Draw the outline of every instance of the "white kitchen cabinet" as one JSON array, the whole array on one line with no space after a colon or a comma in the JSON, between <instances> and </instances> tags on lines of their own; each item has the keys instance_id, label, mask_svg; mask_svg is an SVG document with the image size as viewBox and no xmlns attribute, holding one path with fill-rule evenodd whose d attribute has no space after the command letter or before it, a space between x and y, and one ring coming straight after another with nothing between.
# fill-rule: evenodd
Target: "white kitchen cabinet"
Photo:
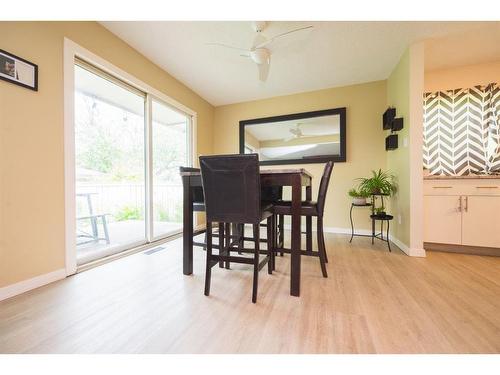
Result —
<instances>
[{"instance_id":1,"label":"white kitchen cabinet","mask_svg":"<svg viewBox=\"0 0 500 375\"><path fill-rule=\"evenodd\" d=\"M424 242L428 243L458 245L488 248L500 248L500 179L469 179L458 179L426 180L424 184Z\"/></svg>"},{"instance_id":2,"label":"white kitchen cabinet","mask_svg":"<svg viewBox=\"0 0 500 375\"><path fill-rule=\"evenodd\" d=\"M462 213L460 209L460 196L447 196L436 195L432 196L424 196L424 238L425 242L452 244L461 244L462 228Z\"/></svg>"},{"instance_id":3,"label":"white kitchen cabinet","mask_svg":"<svg viewBox=\"0 0 500 375\"><path fill-rule=\"evenodd\" d=\"M463 196L462 225L462 245L472 246L493 247L500 248L500 196Z\"/></svg>"}]
</instances>

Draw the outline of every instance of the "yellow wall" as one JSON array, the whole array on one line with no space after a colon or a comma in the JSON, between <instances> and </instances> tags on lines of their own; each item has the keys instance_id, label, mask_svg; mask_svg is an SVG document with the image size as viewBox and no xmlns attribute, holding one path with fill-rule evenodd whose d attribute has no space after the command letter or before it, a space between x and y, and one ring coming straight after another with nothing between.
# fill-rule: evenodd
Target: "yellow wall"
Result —
<instances>
[{"instance_id":1,"label":"yellow wall","mask_svg":"<svg viewBox=\"0 0 500 375\"><path fill-rule=\"evenodd\" d=\"M496 61L494 62L470 65L447 69L429 71L425 72L425 91L428 92L470 87L478 85L483 85L494 82L500 82L500 61Z\"/></svg>"},{"instance_id":2,"label":"yellow wall","mask_svg":"<svg viewBox=\"0 0 500 375\"><path fill-rule=\"evenodd\" d=\"M396 116L403 118L404 126L402 130L398 132L398 137L399 145L398 149L387 152L387 169L396 176L398 191L390 200L390 212L395 218L391 226L391 234L406 245L409 246L410 242L410 156L409 147L405 147L404 140L406 138L409 145L410 113L410 54L408 49L403 55L387 80L387 105L396 108ZM398 223L399 215L401 216L401 224Z\"/></svg>"},{"instance_id":3,"label":"yellow wall","mask_svg":"<svg viewBox=\"0 0 500 375\"><path fill-rule=\"evenodd\" d=\"M198 139L197 150L199 154L212 154L213 107L195 93L161 69L97 23L92 22L0 22L1 48L39 65L39 91L35 92L0 80L0 287L60 269L64 267L64 172L63 127L63 38L66 37L194 110L198 115Z\"/></svg>"},{"instance_id":4,"label":"yellow wall","mask_svg":"<svg viewBox=\"0 0 500 375\"><path fill-rule=\"evenodd\" d=\"M214 153L239 153L239 120L250 119L332 108L347 107L347 163L337 163L334 168L326 203L325 227L349 228L349 211L351 199L347 195L347 191L357 183L354 179L368 175L372 169L385 168L386 164L386 156L384 140L384 134L381 123L381 116L386 107L386 81L378 81L369 83L309 92L229 105L216 107L214 119L214 142L213 147ZM317 189L323 170L324 164L303 164L299 166L305 168L314 175L313 184L313 197L317 195ZM355 216L357 228L370 228L367 209L356 209ZM283 168L283 166L274 166L274 168Z\"/></svg>"}]
</instances>

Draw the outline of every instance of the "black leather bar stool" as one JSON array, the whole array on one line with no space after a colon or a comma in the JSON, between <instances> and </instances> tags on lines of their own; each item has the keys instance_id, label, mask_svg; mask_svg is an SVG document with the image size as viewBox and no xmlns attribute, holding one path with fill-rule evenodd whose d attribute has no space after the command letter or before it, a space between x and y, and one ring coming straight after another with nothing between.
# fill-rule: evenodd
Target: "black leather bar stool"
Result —
<instances>
[{"instance_id":1,"label":"black leather bar stool","mask_svg":"<svg viewBox=\"0 0 500 375\"><path fill-rule=\"evenodd\" d=\"M319 187L318 198L316 202L312 201L303 201L301 204L301 216L313 216L317 217L317 232L318 252L310 252L304 251L300 254L311 256L318 256L320 260L321 269L324 277L327 277L327 272L326 267L327 259L323 228L323 218L325 201L330 179L331 173L333 169L334 163L330 161L326 163ZM283 201L273 204L273 213L276 215L291 215L291 201ZM289 253L289 250L281 248L276 248L275 251L280 252L285 252Z\"/></svg>"},{"instance_id":2,"label":"black leather bar stool","mask_svg":"<svg viewBox=\"0 0 500 375\"><path fill-rule=\"evenodd\" d=\"M205 287L205 295L209 295L210 291L211 271L212 267L220 262L225 262L228 269L230 262L249 264L253 264L253 283L252 302L256 303L258 284L258 272L268 263L268 273L272 274L274 255L273 251L274 235L272 205L261 201L260 177L258 155L254 154L238 155L227 155L205 156L200 157L200 164L205 203L207 222L206 228L207 240ZM232 242L230 236L225 236L224 232L228 224L244 225L250 223L253 227L253 235L254 249L247 249L241 246L239 238ZM267 219L268 228L267 249L264 253L266 257L260 261L260 222ZM219 225L219 245L215 246L212 242L212 222L224 223ZM231 252L248 253L252 254L253 258L231 255ZM212 253L214 248L219 248L218 255ZM230 240L223 241L224 237Z\"/></svg>"}]
</instances>

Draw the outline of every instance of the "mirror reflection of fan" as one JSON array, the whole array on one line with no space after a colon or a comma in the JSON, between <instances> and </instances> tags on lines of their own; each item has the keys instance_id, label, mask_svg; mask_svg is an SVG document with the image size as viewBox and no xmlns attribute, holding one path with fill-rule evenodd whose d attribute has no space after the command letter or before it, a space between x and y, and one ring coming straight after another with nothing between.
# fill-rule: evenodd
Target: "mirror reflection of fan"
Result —
<instances>
[{"instance_id":1,"label":"mirror reflection of fan","mask_svg":"<svg viewBox=\"0 0 500 375\"><path fill-rule=\"evenodd\" d=\"M288 137L283 139L284 142L287 142L293 139L295 139L300 138L304 136L300 128L301 123L297 123L295 127L296 128L290 128L289 131L292 134Z\"/></svg>"},{"instance_id":2,"label":"mirror reflection of fan","mask_svg":"<svg viewBox=\"0 0 500 375\"><path fill-rule=\"evenodd\" d=\"M220 43L207 43L210 45L232 49L240 51L240 55L244 57L250 58L253 62L257 64L259 73L259 78L262 82L266 81L269 73L271 57L271 51L267 48L265 48L275 41L289 35L309 29L313 29L313 26L308 26L295 29L270 37L264 36L263 31L267 27L267 22L263 21L256 21L251 24L256 34L256 35L252 44L251 48L242 48Z\"/></svg>"}]
</instances>

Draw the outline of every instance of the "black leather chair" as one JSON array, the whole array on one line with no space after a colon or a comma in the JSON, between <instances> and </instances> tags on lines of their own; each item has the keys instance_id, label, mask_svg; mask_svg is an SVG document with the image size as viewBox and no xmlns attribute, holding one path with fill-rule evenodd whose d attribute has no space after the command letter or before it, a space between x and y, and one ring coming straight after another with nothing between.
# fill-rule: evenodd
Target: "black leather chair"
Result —
<instances>
[{"instance_id":1,"label":"black leather chair","mask_svg":"<svg viewBox=\"0 0 500 375\"><path fill-rule=\"evenodd\" d=\"M205 296L210 294L211 268L218 263L225 262L228 269L231 262L249 264L253 264L253 283L252 302L256 303L258 284L258 273L267 263L269 275L273 269L274 254L273 250L274 234L272 204L262 203L261 198L260 176L258 155L254 154L243 155L238 154L234 155L226 155L204 156L200 157L200 163L207 221L206 227L207 243L205 286ZM248 249L241 246L241 236L231 236L227 235L229 224L235 224L239 226L243 224L251 224L253 228L253 235L254 249ZM267 219L268 228L267 251L260 250L260 222ZM219 245L215 246L212 242L212 222L219 222ZM246 253L253 253L253 258L231 255L231 252ZM212 253L214 248L219 248L218 255ZM266 256L261 262L260 258L262 251ZM236 237L235 241L231 240Z\"/></svg>"},{"instance_id":2,"label":"black leather chair","mask_svg":"<svg viewBox=\"0 0 500 375\"><path fill-rule=\"evenodd\" d=\"M320 260L321 269L324 277L327 277L326 263L328 262L324 238L323 225L323 218L325 201L330 179L334 164L332 161L326 163L319 187L318 197L317 201L303 201L301 204L301 216L313 216L317 217L317 232L318 252L313 252L309 255L306 251L302 254L307 255L318 256ZM276 215L291 215L291 201L281 201L273 204L273 213ZM277 247L276 251L281 252L284 250Z\"/></svg>"}]
</instances>

